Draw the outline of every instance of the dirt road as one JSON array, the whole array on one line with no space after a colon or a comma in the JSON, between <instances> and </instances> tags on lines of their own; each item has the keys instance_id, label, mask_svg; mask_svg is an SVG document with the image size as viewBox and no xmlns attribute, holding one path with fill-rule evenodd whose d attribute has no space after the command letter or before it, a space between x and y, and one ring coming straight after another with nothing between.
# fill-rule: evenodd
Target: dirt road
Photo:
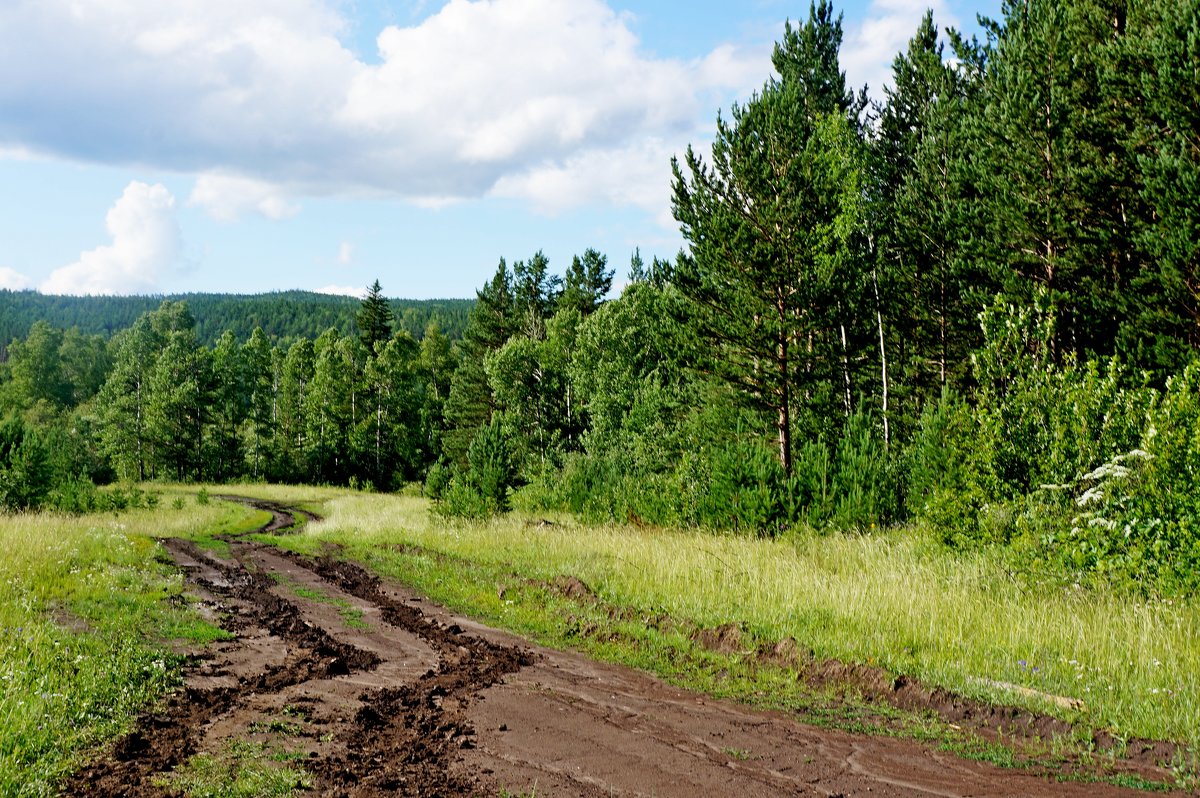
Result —
<instances>
[{"instance_id":1,"label":"dirt road","mask_svg":"<svg viewBox=\"0 0 1200 798\"><path fill-rule=\"evenodd\" d=\"M167 774L194 755L227 751L231 740L249 741L280 752L311 775L307 794L327 796L739 796L1095 796L1140 794L1106 785L1059 783L1037 775L959 759L910 740L859 736L800 724L783 714L762 712L678 690L642 673L543 648L448 613L399 586L382 584L354 564L297 557L255 543L232 541L230 559L220 559L182 540L164 541L207 611L237 638L211 647L187 674L186 687L141 721L108 755L76 773L65 789L70 796L159 796L176 794ZM293 523L288 508L257 502L274 513L273 529Z\"/></svg>"}]
</instances>

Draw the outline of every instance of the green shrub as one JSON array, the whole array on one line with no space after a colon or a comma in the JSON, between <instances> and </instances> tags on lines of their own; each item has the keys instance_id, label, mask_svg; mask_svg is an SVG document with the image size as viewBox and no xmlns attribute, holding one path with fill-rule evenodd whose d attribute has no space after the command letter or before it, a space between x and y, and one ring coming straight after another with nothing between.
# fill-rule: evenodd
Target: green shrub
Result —
<instances>
[{"instance_id":1,"label":"green shrub","mask_svg":"<svg viewBox=\"0 0 1200 798\"><path fill-rule=\"evenodd\" d=\"M441 486L441 500L434 505L435 511L442 516L477 518L507 512L510 508L509 493L516 480L516 472L509 443L498 416L488 425L479 429L468 448L468 469L454 474Z\"/></svg>"},{"instance_id":2,"label":"green shrub","mask_svg":"<svg viewBox=\"0 0 1200 798\"><path fill-rule=\"evenodd\" d=\"M1068 530L1046 536L1043 542L1047 555L1064 565L1164 593L1193 593L1200 589L1200 359L1169 381L1160 402L1149 412L1140 447L1116 456L1082 477L1072 487L1076 512Z\"/></svg>"},{"instance_id":3,"label":"green shrub","mask_svg":"<svg viewBox=\"0 0 1200 798\"><path fill-rule=\"evenodd\" d=\"M813 527L821 526L828 513L833 477L833 461L828 447L822 437L799 445L793 453L793 467L785 497L788 519L794 523L803 523Z\"/></svg>"},{"instance_id":4,"label":"green shrub","mask_svg":"<svg viewBox=\"0 0 1200 798\"><path fill-rule=\"evenodd\" d=\"M475 519L485 518L495 513L495 507L485 499L482 494L460 473L451 479L444 492L441 500L432 507L433 512L444 517Z\"/></svg>"},{"instance_id":5,"label":"green shrub","mask_svg":"<svg viewBox=\"0 0 1200 798\"><path fill-rule=\"evenodd\" d=\"M97 509L99 499L96 487L90 480L82 476L68 478L59 482L51 492L47 502L48 506L61 512L77 515L89 513Z\"/></svg>"},{"instance_id":6,"label":"green shrub","mask_svg":"<svg viewBox=\"0 0 1200 798\"><path fill-rule=\"evenodd\" d=\"M436 502L442 499L453 475L452 469L443 461L439 460L429 468L424 485L424 493L427 497Z\"/></svg>"},{"instance_id":7,"label":"green shrub","mask_svg":"<svg viewBox=\"0 0 1200 798\"><path fill-rule=\"evenodd\" d=\"M0 423L0 510L19 511L39 508L46 500L53 486L54 478L49 459L49 452L37 430L27 425L19 417L10 417Z\"/></svg>"},{"instance_id":8,"label":"green shrub","mask_svg":"<svg viewBox=\"0 0 1200 798\"><path fill-rule=\"evenodd\" d=\"M979 485L985 466L980 462L978 427L971 407L953 389L945 388L938 400L923 409L915 434L906 452L906 504L911 517L936 529L944 543L960 547L980 541L983 537L980 521L990 498Z\"/></svg>"},{"instance_id":9,"label":"green shrub","mask_svg":"<svg viewBox=\"0 0 1200 798\"><path fill-rule=\"evenodd\" d=\"M860 409L848 418L837 448L831 488L832 504L829 523L837 528L867 530L891 521L897 515L899 502L894 468L871 412L863 409L860 403Z\"/></svg>"},{"instance_id":10,"label":"green shrub","mask_svg":"<svg viewBox=\"0 0 1200 798\"><path fill-rule=\"evenodd\" d=\"M470 486L476 490L494 514L509 510L509 490L515 483L516 471L509 442L504 433L500 420L496 418L487 426L481 428L472 441L468 450L468 470L467 478Z\"/></svg>"},{"instance_id":11,"label":"green shrub","mask_svg":"<svg viewBox=\"0 0 1200 798\"><path fill-rule=\"evenodd\" d=\"M698 497L697 518L702 525L761 535L773 535L787 525L787 506L784 498L787 492L786 476L777 457L759 441L736 439L713 453L711 480L707 490Z\"/></svg>"}]
</instances>

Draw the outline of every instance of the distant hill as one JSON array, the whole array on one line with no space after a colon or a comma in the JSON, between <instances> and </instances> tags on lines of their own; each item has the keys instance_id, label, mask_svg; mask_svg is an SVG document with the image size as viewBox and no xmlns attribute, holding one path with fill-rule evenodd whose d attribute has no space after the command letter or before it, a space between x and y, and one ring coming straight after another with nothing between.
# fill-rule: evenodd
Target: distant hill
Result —
<instances>
[{"instance_id":1,"label":"distant hill","mask_svg":"<svg viewBox=\"0 0 1200 798\"><path fill-rule=\"evenodd\" d=\"M354 318L361 303L355 298L301 291L289 291L252 295L198 293L157 296L107 296L85 297L44 295L36 292L0 290L0 354L14 338L24 338L34 322L41 319L59 328L77 327L83 333L109 336L132 325L141 314L156 309L164 299L185 300L196 321L197 336L206 344L212 345L226 329L232 330L239 340L245 340L258 325L273 340L291 340L302 337L315 338L332 326L347 335L355 332ZM404 329L419 340L430 320L437 320L443 332L452 339L460 338L474 299L419 300L389 299L396 317L395 330Z\"/></svg>"}]
</instances>

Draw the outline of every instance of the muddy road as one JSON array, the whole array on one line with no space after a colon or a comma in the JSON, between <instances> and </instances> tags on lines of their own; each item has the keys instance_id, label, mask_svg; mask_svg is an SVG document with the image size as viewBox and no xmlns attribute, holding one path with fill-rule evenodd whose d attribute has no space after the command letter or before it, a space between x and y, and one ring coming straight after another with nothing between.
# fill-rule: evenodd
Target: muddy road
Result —
<instances>
[{"instance_id":1,"label":"muddy road","mask_svg":"<svg viewBox=\"0 0 1200 798\"><path fill-rule=\"evenodd\" d=\"M188 670L185 687L139 720L138 729L67 781L66 795L157 797L179 793L169 774L196 754L222 755L234 740L261 746L308 773L308 785L297 794L328 796L739 796L1090 796L1142 794L1102 784L1059 783L1031 773L966 761L910 740L860 736L804 725L781 713L762 712L679 690L641 673L540 647L449 613L397 585L383 584L353 563L298 557L255 543L233 540L226 560L184 541L168 540L163 544L185 574L203 609L236 638L209 646ZM254 501L273 513L272 530L293 525L290 508Z\"/></svg>"}]
</instances>

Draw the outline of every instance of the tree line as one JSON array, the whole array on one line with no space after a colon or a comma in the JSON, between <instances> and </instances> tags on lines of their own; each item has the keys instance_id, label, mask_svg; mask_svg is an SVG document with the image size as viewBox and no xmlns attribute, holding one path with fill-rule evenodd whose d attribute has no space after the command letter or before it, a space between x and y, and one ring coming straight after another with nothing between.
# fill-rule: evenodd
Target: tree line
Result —
<instances>
[{"instance_id":1,"label":"tree line","mask_svg":"<svg viewBox=\"0 0 1200 798\"><path fill-rule=\"evenodd\" d=\"M156 309L164 299L186 302L194 320L198 341L211 347L227 330L243 341L259 326L271 340L314 339L331 327L348 336L353 333L359 299L301 291L284 291L253 295L191 293L161 297L145 296L69 296L45 295L32 291L0 290L0 363L7 359L7 343L27 336L35 321L44 321L56 327L109 337L131 326L139 316ZM427 325L435 319L443 332L453 339L461 336L472 301L463 299L416 300L391 299L396 327L419 339Z\"/></svg>"},{"instance_id":2,"label":"tree line","mask_svg":"<svg viewBox=\"0 0 1200 798\"><path fill-rule=\"evenodd\" d=\"M1200 117L1200 11L1188 0L1024 0L1004 3L999 20L984 20L984 40L938 29L928 13L893 66L893 84L878 105L847 86L839 61L841 18L822 0L775 45L772 74L757 93L718 117L712 152L688 151L674 166L672 207L687 245L672 262L631 256L624 290L611 298L615 271L604 254L587 249L557 275L542 253L498 267L470 307L461 336L392 334L390 310L375 290L357 309L357 334L335 329L282 346L260 333L199 344L185 306L169 301L108 342L41 324L13 346L3 389L18 422L39 430L70 412L53 452L80 451L86 477L223 479L235 476L393 486L416 478L447 515L486 515L519 504L638 524L686 524L768 536L808 529L869 531L903 521L925 525L949 546L1004 546L1027 570L1081 573L1171 591L1200 587L1197 537L1200 400Z\"/></svg>"}]
</instances>

